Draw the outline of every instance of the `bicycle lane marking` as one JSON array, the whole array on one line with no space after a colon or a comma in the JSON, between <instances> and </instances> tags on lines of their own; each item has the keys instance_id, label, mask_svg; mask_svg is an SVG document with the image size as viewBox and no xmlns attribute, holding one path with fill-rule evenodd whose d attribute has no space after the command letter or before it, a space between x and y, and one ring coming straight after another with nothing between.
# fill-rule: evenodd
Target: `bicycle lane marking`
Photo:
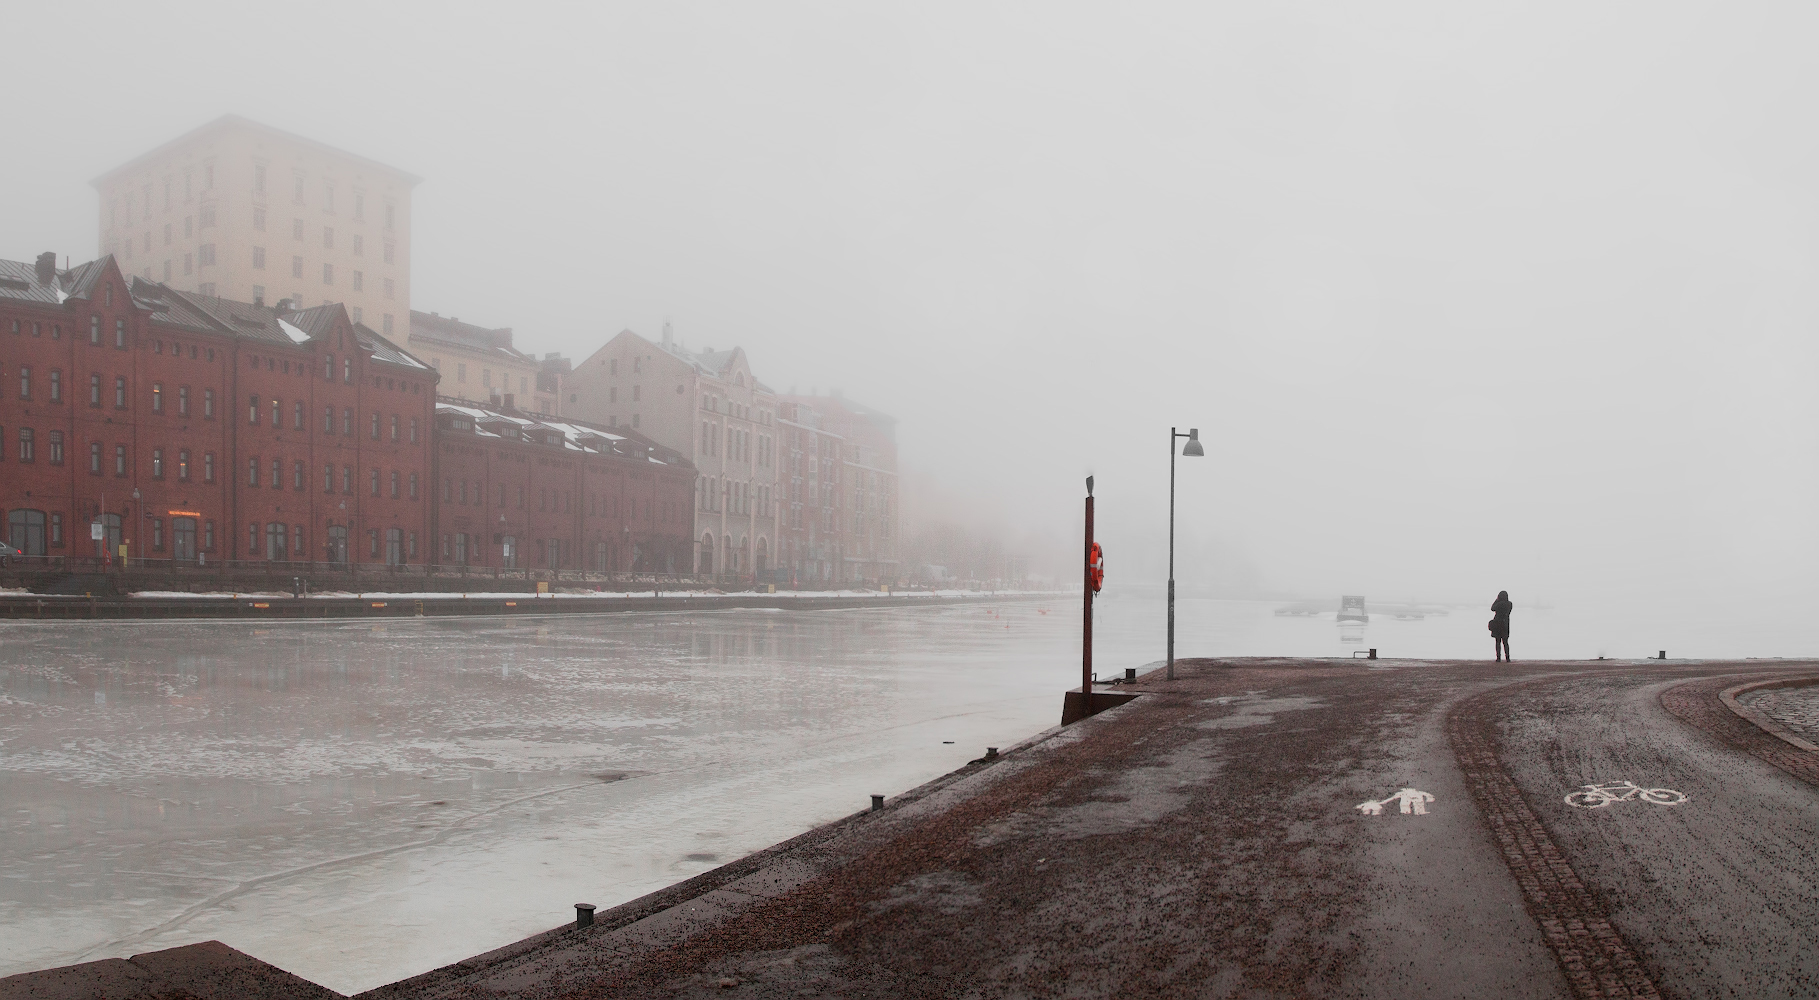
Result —
<instances>
[{"instance_id":1,"label":"bicycle lane marking","mask_svg":"<svg viewBox=\"0 0 1819 1000\"><path fill-rule=\"evenodd\" d=\"M1565 795L1563 800L1567 805L1585 809L1603 808L1618 802L1638 801L1658 805L1676 806L1688 802L1688 796L1674 789L1662 788L1646 788L1629 781L1619 781L1587 784Z\"/></svg>"},{"instance_id":2,"label":"bicycle lane marking","mask_svg":"<svg viewBox=\"0 0 1819 1000\"><path fill-rule=\"evenodd\" d=\"M1636 953L1614 927L1605 908L1576 873L1496 756L1492 738L1498 717L1489 710L1493 701L1506 697L1519 685L1497 687L1456 704L1446 718L1447 736L1474 803L1522 893L1526 908L1539 927L1575 996L1659 998L1660 993L1641 966ZM1546 683L1550 678L1529 683Z\"/></svg>"}]
</instances>

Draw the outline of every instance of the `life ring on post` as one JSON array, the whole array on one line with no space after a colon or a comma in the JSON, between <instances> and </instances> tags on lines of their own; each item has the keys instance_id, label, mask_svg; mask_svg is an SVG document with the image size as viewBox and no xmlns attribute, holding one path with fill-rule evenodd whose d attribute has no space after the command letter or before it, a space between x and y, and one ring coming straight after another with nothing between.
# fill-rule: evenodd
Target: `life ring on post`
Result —
<instances>
[{"instance_id":1,"label":"life ring on post","mask_svg":"<svg viewBox=\"0 0 1819 1000\"><path fill-rule=\"evenodd\" d=\"M1095 593L1101 591L1104 578L1104 556L1102 547L1095 541L1091 547L1088 568L1089 577L1092 589Z\"/></svg>"}]
</instances>

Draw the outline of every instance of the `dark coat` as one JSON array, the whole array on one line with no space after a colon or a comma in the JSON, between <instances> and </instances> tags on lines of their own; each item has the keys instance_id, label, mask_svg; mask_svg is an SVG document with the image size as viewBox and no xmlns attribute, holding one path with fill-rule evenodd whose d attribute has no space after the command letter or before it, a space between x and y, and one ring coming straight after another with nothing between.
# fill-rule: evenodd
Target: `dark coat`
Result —
<instances>
[{"instance_id":1,"label":"dark coat","mask_svg":"<svg viewBox=\"0 0 1819 1000\"><path fill-rule=\"evenodd\" d=\"M1494 602L1491 608L1494 615L1490 630L1495 638L1508 639L1510 634L1510 615L1513 609L1513 603L1506 599L1501 599Z\"/></svg>"}]
</instances>

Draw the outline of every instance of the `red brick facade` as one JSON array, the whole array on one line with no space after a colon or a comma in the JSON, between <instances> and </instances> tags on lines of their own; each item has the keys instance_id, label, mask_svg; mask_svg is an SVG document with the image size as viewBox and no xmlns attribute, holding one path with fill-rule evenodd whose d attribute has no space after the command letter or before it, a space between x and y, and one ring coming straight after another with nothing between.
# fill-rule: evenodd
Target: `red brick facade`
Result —
<instances>
[{"instance_id":1,"label":"red brick facade","mask_svg":"<svg viewBox=\"0 0 1819 1000\"><path fill-rule=\"evenodd\" d=\"M681 574L690 572L689 531L696 470L678 455L626 430L540 420L447 400L438 413L436 459L440 536L438 558L441 563L481 567Z\"/></svg>"},{"instance_id":2,"label":"red brick facade","mask_svg":"<svg viewBox=\"0 0 1819 1000\"><path fill-rule=\"evenodd\" d=\"M226 301L122 276L109 256L70 270L0 260L0 534L33 558L77 568L114 563L123 553L136 563L435 566L689 574L695 470L683 457L625 429L539 421L515 413L437 405L438 373L332 305L302 310ZM91 542L90 524L99 522L109 538Z\"/></svg>"},{"instance_id":3,"label":"red brick facade","mask_svg":"<svg viewBox=\"0 0 1819 1000\"><path fill-rule=\"evenodd\" d=\"M353 326L340 305L295 312L212 299L139 280L127 283L110 256L65 272L43 259L36 266L0 261L0 494L7 538L31 556L139 560L214 563L243 560L419 564L428 560L427 482L437 374L363 327ZM90 540L90 525L99 521L108 534L105 544Z\"/></svg>"}]
</instances>

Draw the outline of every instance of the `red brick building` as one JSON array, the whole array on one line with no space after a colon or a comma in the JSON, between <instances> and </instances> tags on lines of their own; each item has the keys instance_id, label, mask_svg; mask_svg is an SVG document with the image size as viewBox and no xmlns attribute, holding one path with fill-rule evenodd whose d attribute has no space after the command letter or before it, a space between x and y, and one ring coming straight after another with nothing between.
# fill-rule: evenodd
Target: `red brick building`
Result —
<instances>
[{"instance_id":1,"label":"red brick building","mask_svg":"<svg viewBox=\"0 0 1819 1000\"><path fill-rule=\"evenodd\" d=\"M690 538L696 471L683 456L623 427L615 428L529 417L516 411L445 399L437 408L436 468L439 563L489 568L687 574L693 569Z\"/></svg>"},{"instance_id":2,"label":"red brick building","mask_svg":"<svg viewBox=\"0 0 1819 1000\"><path fill-rule=\"evenodd\" d=\"M779 579L797 587L813 584L868 585L899 582L903 574L897 557L900 515L894 417L838 396L782 396L778 403L779 493Z\"/></svg>"},{"instance_id":3,"label":"red brick building","mask_svg":"<svg viewBox=\"0 0 1819 1000\"><path fill-rule=\"evenodd\" d=\"M129 286L110 256L61 272L47 253L34 264L0 261L0 507L6 508L6 538L29 556L118 558L203 564L249 560L397 565L429 562L428 475L437 373L349 317L339 304L302 310L226 301L134 278ZM90 541L93 524L100 524L106 540Z\"/></svg>"}]
</instances>

